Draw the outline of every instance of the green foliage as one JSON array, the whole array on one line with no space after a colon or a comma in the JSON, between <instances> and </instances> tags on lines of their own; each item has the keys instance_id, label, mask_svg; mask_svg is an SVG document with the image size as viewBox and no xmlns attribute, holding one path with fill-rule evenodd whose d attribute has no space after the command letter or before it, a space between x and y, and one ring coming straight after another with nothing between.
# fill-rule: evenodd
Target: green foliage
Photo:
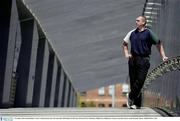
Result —
<instances>
[{"instance_id":1,"label":"green foliage","mask_svg":"<svg viewBox=\"0 0 180 121\"><path fill-rule=\"evenodd\" d=\"M92 101L88 102L82 102L80 103L80 107L96 107L95 103Z\"/></svg>"}]
</instances>

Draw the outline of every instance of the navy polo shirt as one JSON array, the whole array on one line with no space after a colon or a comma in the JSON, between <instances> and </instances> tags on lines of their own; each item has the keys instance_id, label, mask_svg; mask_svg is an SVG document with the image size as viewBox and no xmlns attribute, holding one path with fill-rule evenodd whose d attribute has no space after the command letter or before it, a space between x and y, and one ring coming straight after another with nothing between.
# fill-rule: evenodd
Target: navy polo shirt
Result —
<instances>
[{"instance_id":1,"label":"navy polo shirt","mask_svg":"<svg viewBox=\"0 0 180 121\"><path fill-rule=\"evenodd\" d=\"M153 44L158 44L160 41L157 37L150 29L146 28L142 31L138 31L138 29L135 29L129 32L124 39L125 42L128 43L130 42L131 44L131 54L135 56L143 56L145 57L150 55L151 53L151 48Z\"/></svg>"}]
</instances>

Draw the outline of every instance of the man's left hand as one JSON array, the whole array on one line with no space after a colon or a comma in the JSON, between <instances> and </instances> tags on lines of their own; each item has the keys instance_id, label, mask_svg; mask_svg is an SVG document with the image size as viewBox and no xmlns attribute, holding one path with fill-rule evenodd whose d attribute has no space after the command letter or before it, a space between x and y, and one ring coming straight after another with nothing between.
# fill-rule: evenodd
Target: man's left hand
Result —
<instances>
[{"instance_id":1,"label":"man's left hand","mask_svg":"<svg viewBox=\"0 0 180 121\"><path fill-rule=\"evenodd\" d=\"M168 59L169 58L165 56L162 58L163 62L166 62Z\"/></svg>"}]
</instances>

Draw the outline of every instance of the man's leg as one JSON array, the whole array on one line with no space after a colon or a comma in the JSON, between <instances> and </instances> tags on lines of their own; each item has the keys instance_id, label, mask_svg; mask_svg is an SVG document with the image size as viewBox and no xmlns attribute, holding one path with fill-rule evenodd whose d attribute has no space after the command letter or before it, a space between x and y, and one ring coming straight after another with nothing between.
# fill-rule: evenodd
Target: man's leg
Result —
<instances>
[{"instance_id":1,"label":"man's leg","mask_svg":"<svg viewBox=\"0 0 180 121\"><path fill-rule=\"evenodd\" d=\"M142 105L142 93L140 91L140 93L136 99L134 101L134 106L135 104L137 108L140 108Z\"/></svg>"},{"instance_id":2,"label":"man's leg","mask_svg":"<svg viewBox=\"0 0 180 121\"><path fill-rule=\"evenodd\" d=\"M137 66L136 71L136 79L131 88L131 91L129 95L130 99L135 99L133 100L137 99L138 100L134 102L136 103L138 102L140 103L142 102L137 101L140 100L141 98L141 96L139 95L144 84L144 82L146 78L146 76L148 72L148 70L150 66L149 60L144 58L140 58L136 60L136 68ZM138 96L140 96L140 98L138 99ZM140 105L142 104L137 104Z\"/></svg>"},{"instance_id":3,"label":"man's leg","mask_svg":"<svg viewBox=\"0 0 180 121\"><path fill-rule=\"evenodd\" d=\"M135 60L132 58L130 58L128 63L129 65L129 71L130 85L130 90L132 90L132 88L135 82L136 78L136 71Z\"/></svg>"},{"instance_id":4,"label":"man's leg","mask_svg":"<svg viewBox=\"0 0 180 121\"><path fill-rule=\"evenodd\" d=\"M133 58L129 58L128 64L129 66L129 71L130 85L130 89L131 91L134 84L136 77L136 73L135 60ZM133 98L129 98L129 93L127 96L127 107L130 108L131 108L132 104L133 106L133 101L134 99Z\"/></svg>"}]
</instances>

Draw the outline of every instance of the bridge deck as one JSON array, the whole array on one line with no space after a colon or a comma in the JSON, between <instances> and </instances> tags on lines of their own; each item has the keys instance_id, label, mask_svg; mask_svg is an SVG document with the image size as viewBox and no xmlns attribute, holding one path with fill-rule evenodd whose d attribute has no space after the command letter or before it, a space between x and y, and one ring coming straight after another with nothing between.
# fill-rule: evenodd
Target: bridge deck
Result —
<instances>
[{"instance_id":1,"label":"bridge deck","mask_svg":"<svg viewBox=\"0 0 180 121\"><path fill-rule=\"evenodd\" d=\"M20 108L4 109L0 109L0 115L6 117L4 116L17 117L25 117L23 118L30 117L42 117L49 118L53 117L60 118L100 118L102 117L107 118L111 118L130 117L160 117L162 116L152 109L147 107L143 107L142 109L138 109L134 110L135 109L119 108Z\"/></svg>"}]
</instances>

